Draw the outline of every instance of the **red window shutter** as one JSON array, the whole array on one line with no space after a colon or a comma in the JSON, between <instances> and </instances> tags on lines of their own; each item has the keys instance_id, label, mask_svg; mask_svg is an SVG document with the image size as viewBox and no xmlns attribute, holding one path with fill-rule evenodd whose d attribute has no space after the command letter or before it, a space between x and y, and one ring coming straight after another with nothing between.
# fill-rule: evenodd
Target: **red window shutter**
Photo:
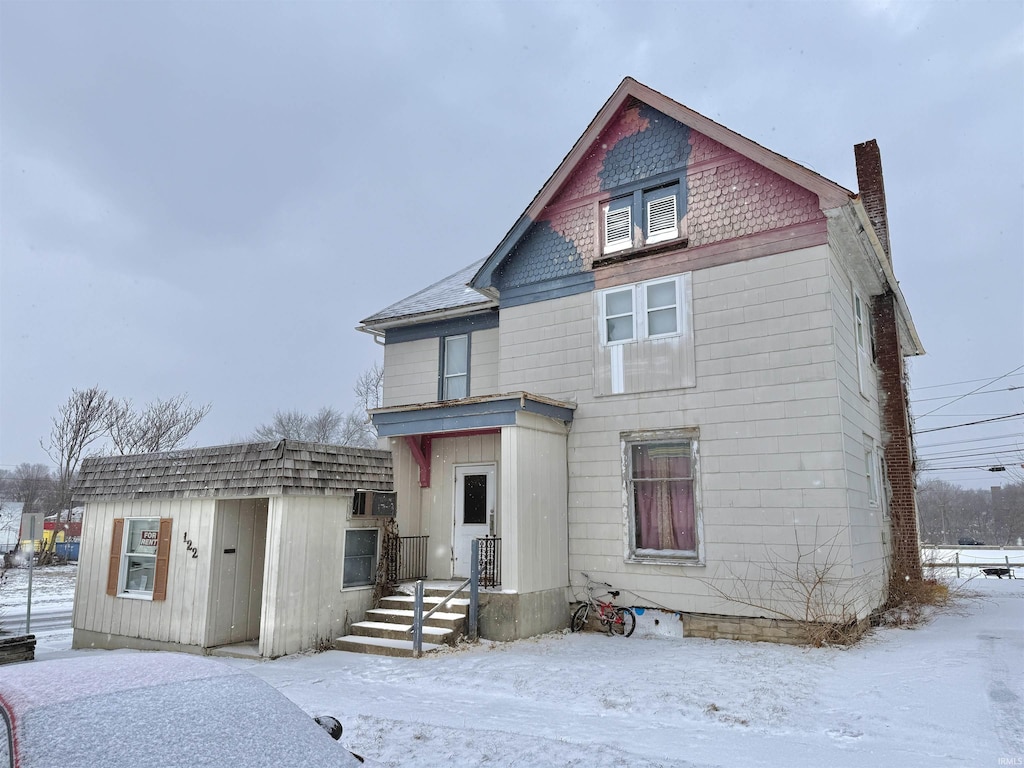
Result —
<instances>
[{"instance_id":1,"label":"red window shutter","mask_svg":"<svg viewBox=\"0 0 1024 768\"><path fill-rule=\"evenodd\" d=\"M113 522L113 531L109 558L108 579L107 583L106 594L111 595L116 595L118 585L120 569L120 558L123 539L124 518L115 518Z\"/></svg>"},{"instance_id":2,"label":"red window shutter","mask_svg":"<svg viewBox=\"0 0 1024 768\"><path fill-rule=\"evenodd\" d=\"M160 518L159 535L156 559L156 566L152 599L157 600L166 600L167 583L171 538L172 518Z\"/></svg>"}]
</instances>

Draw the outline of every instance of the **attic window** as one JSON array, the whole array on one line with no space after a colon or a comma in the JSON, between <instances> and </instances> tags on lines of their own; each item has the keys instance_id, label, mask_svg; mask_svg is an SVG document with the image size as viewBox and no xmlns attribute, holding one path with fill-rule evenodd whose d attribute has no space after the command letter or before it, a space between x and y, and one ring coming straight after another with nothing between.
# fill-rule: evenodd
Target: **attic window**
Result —
<instances>
[{"instance_id":1,"label":"attic window","mask_svg":"<svg viewBox=\"0 0 1024 768\"><path fill-rule=\"evenodd\" d=\"M676 213L676 194L671 194L647 202L647 236L646 243L651 244L679 237Z\"/></svg>"},{"instance_id":2,"label":"attic window","mask_svg":"<svg viewBox=\"0 0 1024 768\"><path fill-rule=\"evenodd\" d=\"M621 250L632 246L631 232L632 228L632 209L628 205L623 207L615 208L610 207L605 210L605 239L604 252L609 253Z\"/></svg>"}]
</instances>

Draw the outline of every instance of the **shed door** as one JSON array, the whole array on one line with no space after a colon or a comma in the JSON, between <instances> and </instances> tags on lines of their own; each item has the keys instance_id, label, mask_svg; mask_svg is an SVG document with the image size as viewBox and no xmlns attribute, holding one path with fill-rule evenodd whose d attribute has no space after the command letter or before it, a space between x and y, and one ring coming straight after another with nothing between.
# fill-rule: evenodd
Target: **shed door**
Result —
<instances>
[{"instance_id":1,"label":"shed door","mask_svg":"<svg viewBox=\"0 0 1024 768\"><path fill-rule=\"evenodd\" d=\"M474 539L488 535L494 522L496 491L495 484L496 468L494 464L484 465L462 466L456 467L455 487L455 521L453 541L453 577L469 578L471 565L471 544Z\"/></svg>"},{"instance_id":2,"label":"shed door","mask_svg":"<svg viewBox=\"0 0 1024 768\"><path fill-rule=\"evenodd\" d=\"M266 499L244 500L218 501L216 507L211 579L208 647L259 639L261 611L268 503Z\"/></svg>"}]
</instances>

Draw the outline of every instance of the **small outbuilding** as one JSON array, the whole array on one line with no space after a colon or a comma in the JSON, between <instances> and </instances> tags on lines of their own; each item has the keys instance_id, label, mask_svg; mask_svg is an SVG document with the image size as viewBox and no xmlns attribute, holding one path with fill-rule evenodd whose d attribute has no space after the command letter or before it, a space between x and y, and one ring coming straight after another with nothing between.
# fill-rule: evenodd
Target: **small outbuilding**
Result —
<instances>
[{"instance_id":1,"label":"small outbuilding","mask_svg":"<svg viewBox=\"0 0 1024 768\"><path fill-rule=\"evenodd\" d=\"M348 622L360 619L371 603L383 517L374 513L389 506L365 502L367 493L392 491L391 452L284 440L138 455L95 457L83 462L76 499L85 503L80 561L73 618L75 648L121 648L162 649L206 653L225 646L239 646L266 658L322 646L345 632Z\"/></svg>"}]
</instances>

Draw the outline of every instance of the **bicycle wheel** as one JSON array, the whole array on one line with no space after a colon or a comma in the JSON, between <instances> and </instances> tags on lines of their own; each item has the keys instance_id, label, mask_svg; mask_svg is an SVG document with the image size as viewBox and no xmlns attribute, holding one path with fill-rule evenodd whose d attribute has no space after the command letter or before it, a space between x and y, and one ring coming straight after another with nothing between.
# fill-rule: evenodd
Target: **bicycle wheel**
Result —
<instances>
[{"instance_id":1,"label":"bicycle wheel","mask_svg":"<svg viewBox=\"0 0 1024 768\"><path fill-rule=\"evenodd\" d=\"M631 636L635 628L636 619L632 610L628 608L616 608L614 620L609 623L608 628L609 634L627 637Z\"/></svg>"},{"instance_id":2,"label":"bicycle wheel","mask_svg":"<svg viewBox=\"0 0 1024 768\"><path fill-rule=\"evenodd\" d=\"M580 632L586 625L589 612L589 605L584 603L575 610L572 616L570 624L570 628L572 632Z\"/></svg>"}]
</instances>

